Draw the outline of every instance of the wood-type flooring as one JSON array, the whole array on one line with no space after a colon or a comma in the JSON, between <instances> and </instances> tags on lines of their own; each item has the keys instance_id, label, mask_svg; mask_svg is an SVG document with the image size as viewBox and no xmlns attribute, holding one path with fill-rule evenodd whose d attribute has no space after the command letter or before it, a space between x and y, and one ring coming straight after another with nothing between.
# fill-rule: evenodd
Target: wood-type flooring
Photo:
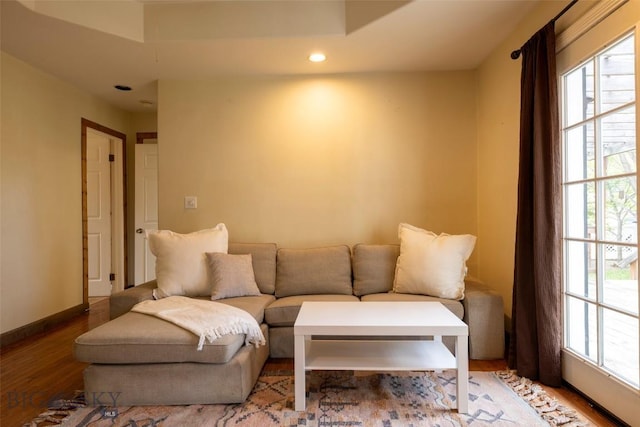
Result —
<instances>
[{"instance_id":1,"label":"wood-type flooring","mask_svg":"<svg viewBox=\"0 0 640 427\"><path fill-rule=\"evenodd\" d=\"M8 427L23 425L45 410L47 402L60 398L71 398L79 390L83 389L82 371L87 365L75 360L72 353L72 343L77 336L107 321L109 314L108 298L92 299L89 311L49 331L25 339L0 350L0 378L1 392L0 425ZM578 394L566 388L557 388L543 387L547 392L565 405L574 409L595 426L613 426L617 425L597 410ZM484 361L470 360L470 370L493 371L506 369L505 360ZM276 370L293 369L293 359L270 359L265 366L264 370Z\"/></svg>"}]
</instances>

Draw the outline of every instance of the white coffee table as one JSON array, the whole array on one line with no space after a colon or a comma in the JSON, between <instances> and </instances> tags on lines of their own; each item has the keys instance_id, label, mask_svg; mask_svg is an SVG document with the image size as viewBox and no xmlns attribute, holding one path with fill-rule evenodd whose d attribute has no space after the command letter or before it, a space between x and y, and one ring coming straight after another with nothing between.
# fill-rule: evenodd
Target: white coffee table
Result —
<instances>
[{"instance_id":1,"label":"white coffee table","mask_svg":"<svg viewBox=\"0 0 640 427\"><path fill-rule=\"evenodd\" d=\"M304 302L298 315L294 327L295 351L295 411L304 411L306 406L305 372L309 370L349 370L394 371L457 369L457 410L461 413L468 412L468 326L438 302ZM450 352L441 340L442 336L456 336L455 355ZM330 340L311 339L314 335L337 337L341 336L358 337L358 339ZM415 340L384 340L379 337L415 337ZM420 340L425 336L434 336L434 340Z\"/></svg>"}]
</instances>

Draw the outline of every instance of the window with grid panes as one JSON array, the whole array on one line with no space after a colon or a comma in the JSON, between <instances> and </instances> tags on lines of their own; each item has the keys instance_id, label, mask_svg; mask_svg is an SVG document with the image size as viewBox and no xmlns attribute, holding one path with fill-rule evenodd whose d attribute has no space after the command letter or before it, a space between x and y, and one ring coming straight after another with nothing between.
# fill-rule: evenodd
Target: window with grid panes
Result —
<instances>
[{"instance_id":1,"label":"window with grid panes","mask_svg":"<svg viewBox=\"0 0 640 427\"><path fill-rule=\"evenodd\" d=\"M562 110L564 217L564 344L566 349L637 390L640 382L639 361L638 231L636 123L635 48L634 34L629 34L565 74L561 77L563 104Z\"/></svg>"}]
</instances>

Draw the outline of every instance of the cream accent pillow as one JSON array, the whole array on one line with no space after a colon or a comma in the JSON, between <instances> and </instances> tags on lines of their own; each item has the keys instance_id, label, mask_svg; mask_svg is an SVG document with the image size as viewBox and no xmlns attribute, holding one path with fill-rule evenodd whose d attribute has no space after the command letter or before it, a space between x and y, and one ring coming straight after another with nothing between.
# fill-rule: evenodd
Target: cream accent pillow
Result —
<instances>
[{"instance_id":1,"label":"cream accent pillow","mask_svg":"<svg viewBox=\"0 0 640 427\"><path fill-rule=\"evenodd\" d=\"M153 294L156 299L177 295L182 296L211 296L211 291L205 252L221 252L226 253L228 249L228 232L225 224L220 223L211 229L207 229L187 234L180 234L167 230L158 230L146 232L151 252L156 256L156 277L158 285Z\"/></svg>"},{"instance_id":2,"label":"cream accent pillow","mask_svg":"<svg viewBox=\"0 0 640 427\"><path fill-rule=\"evenodd\" d=\"M438 234L403 223L399 225L400 253L397 261L393 288L393 292L409 294L420 294L443 298L460 300L464 298L464 278L466 274L466 262L474 249L476 237L472 235L454 235Z\"/></svg>"},{"instance_id":3,"label":"cream accent pillow","mask_svg":"<svg viewBox=\"0 0 640 427\"><path fill-rule=\"evenodd\" d=\"M215 300L233 297L250 296L257 296L261 294L256 282L252 262L252 254L240 254L236 255L221 253L206 253L209 268L211 288L211 299Z\"/></svg>"}]
</instances>

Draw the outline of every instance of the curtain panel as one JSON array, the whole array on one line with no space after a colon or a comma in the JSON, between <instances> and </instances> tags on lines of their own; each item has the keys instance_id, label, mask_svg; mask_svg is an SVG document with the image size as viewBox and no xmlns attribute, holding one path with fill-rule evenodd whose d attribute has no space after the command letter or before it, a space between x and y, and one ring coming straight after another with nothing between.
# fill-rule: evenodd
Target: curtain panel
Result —
<instances>
[{"instance_id":1,"label":"curtain panel","mask_svg":"<svg viewBox=\"0 0 640 427\"><path fill-rule=\"evenodd\" d=\"M521 91L520 150L514 277L512 308L512 324L508 360L509 367L516 370L518 374L551 386L560 386L562 381L561 364L562 332L561 305L562 291L561 268L562 199L561 180L561 159L554 20L537 32L521 49L522 59Z\"/></svg>"}]
</instances>

